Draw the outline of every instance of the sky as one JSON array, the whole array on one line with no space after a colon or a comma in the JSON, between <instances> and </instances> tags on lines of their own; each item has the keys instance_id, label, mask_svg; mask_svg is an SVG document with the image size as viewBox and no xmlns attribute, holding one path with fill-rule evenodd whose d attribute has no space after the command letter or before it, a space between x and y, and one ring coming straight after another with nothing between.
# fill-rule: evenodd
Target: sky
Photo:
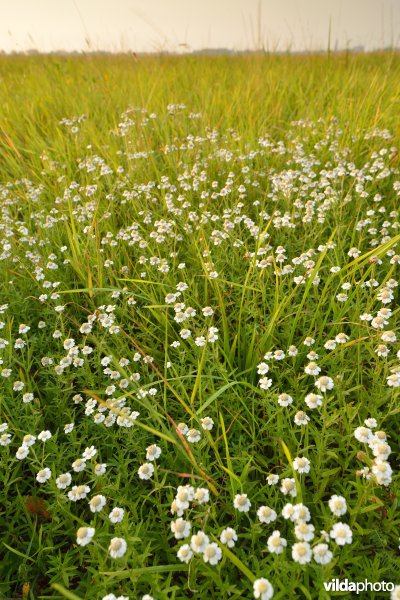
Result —
<instances>
[{"instance_id":1,"label":"sky","mask_svg":"<svg viewBox=\"0 0 400 600\"><path fill-rule=\"evenodd\" d=\"M331 48L343 49L363 46L365 51L390 46L400 46L400 0L0 0L0 50L8 52L35 49L44 52L59 50L72 51L98 50L147 52L158 51L184 52L208 48L227 48L233 50L258 49L263 48L270 51L327 50L329 37Z\"/></svg>"}]
</instances>

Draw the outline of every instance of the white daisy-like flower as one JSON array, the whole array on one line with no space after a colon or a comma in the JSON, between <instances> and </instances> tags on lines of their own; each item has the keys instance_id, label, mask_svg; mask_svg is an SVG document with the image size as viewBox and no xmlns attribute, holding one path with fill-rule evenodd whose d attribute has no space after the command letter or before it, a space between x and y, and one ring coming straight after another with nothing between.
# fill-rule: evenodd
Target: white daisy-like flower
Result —
<instances>
[{"instance_id":1,"label":"white daisy-like flower","mask_svg":"<svg viewBox=\"0 0 400 600\"><path fill-rule=\"evenodd\" d=\"M329 550L329 546L324 543L320 543L313 548L313 556L316 563L324 565L327 564L331 561L333 557L333 553Z\"/></svg>"},{"instance_id":2,"label":"white daisy-like flower","mask_svg":"<svg viewBox=\"0 0 400 600\"><path fill-rule=\"evenodd\" d=\"M303 411L298 411L295 415L294 420L295 424L299 426L302 426L307 425L310 420L310 417Z\"/></svg>"},{"instance_id":3,"label":"white daisy-like flower","mask_svg":"<svg viewBox=\"0 0 400 600\"><path fill-rule=\"evenodd\" d=\"M345 498L341 496L335 495L334 495L330 498L329 503L329 507L332 513L336 516L340 516L344 515L347 511L347 507Z\"/></svg>"},{"instance_id":4,"label":"white daisy-like flower","mask_svg":"<svg viewBox=\"0 0 400 600\"><path fill-rule=\"evenodd\" d=\"M187 439L190 443L197 443L201 438L201 434L199 430L193 429L189 429L186 435Z\"/></svg>"},{"instance_id":5,"label":"white daisy-like flower","mask_svg":"<svg viewBox=\"0 0 400 600\"><path fill-rule=\"evenodd\" d=\"M46 431L41 431L38 435L38 439L43 442L44 442L50 439L52 436L51 432L48 430L44 430Z\"/></svg>"},{"instance_id":6,"label":"white daisy-like flower","mask_svg":"<svg viewBox=\"0 0 400 600\"><path fill-rule=\"evenodd\" d=\"M292 547L292 557L294 561L300 564L306 564L310 562L312 557L312 551L310 545L306 542L297 542Z\"/></svg>"},{"instance_id":7,"label":"white daisy-like flower","mask_svg":"<svg viewBox=\"0 0 400 600\"><path fill-rule=\"evenodd\" d=\"M298 540L307 542L311 541L314 537L314 533L315 529L313 525L303 522L299 522L295 527L295 535Z\"/></svg>"},{"instance_id":8,"label":"white daisy-like flower","mask_svg":"<svg viewBox=\"0 0 400 600\"><path fill-rule=\"evenodd\" d=\"M309 473L310 469L310 460L305 457L296 457L293 461L293 469L299 473L301 474L305 474Z\"/></svg>"},{"instance_id":9,"label":"white daisy-like flower","mask_svg":"<svg viewBox=\"0 0 400 600\"><path fill-rule=\"evenodd\" d=\"M261 506L257 511L257 515L260 522L263 523L268 524L276 520L277 516L277 514L274 510L267 506Z\"/></svg>"},{"instance_id":10,"label":"white daisy-like flower","mask_svg":"<svg viewBox=\"0 0 400 600\"><path fill-rule=\"evenodd\" d=\"M349 526L344 523L340 522L335 524L329 534L331 538L335 540L338 545L352 544L352 532Z\"/></svg>"},{"instance_id":11,"label":"white daisy-like flower","mask_svg":"<svg viewBox=\"0 0 400 600\"><path fill-rule=\"evenodd\" d=\"M147 480L151 478L153 476L154 472L154 467L152 463L144 463L139 467L138 472L139 478L142 480Z\"/></svg>"},{"instance_id":12,"label":"white daisy-like flower","mask_svg":"<svg viewBox=\"0 0 400 600\"><path fill-rule=\"evenodd\" d=\"M93 457L97 454L97 450L93 445L89 448L88 446L85 450L82 455L83 460L87 460Z\"/></svg>"},{"instance_id":13,"label":"white daisy-like flower","mask_svg":"<svg viewBox=\"0 0 400 600\"><path fill-rule=\"evenodd\" d=\"M146 459L152 461L156 460L157 459L161 456L161 448L155 444L151 445L146 448Z\"/></svg>"},{"instance_id":14,"label":"white daisy-like flower","mask_svg":"<svg viewBox=\"0 0 400 600\"><path fill-rule=\"evenodd\" d=\"M287 545L287 540L282 537L279 530L275 530L269 537L267 541L267 546L269 551L274 554L283 554L284 550Z\"/></svg>"},{"instance_id":15,"label":"white daisy-like flower","mask_svg":"<svg viewBox=\"0 0 400 600\"><path fill-rule=\"evenodd\" d=\"M282 515L285 520L289 520L287 519L293 520L294 511L294 507L291 503L287 503L282 510Z\"/></svg>"},{"instance_id":16,"label":"white daisy-like flower","mask_svg":"<svg viewBox=\"0 0 400 600\"><path fill-rule=\"evenodd\" d=\"M279 476L276 474L269 474L266 479L267 483L271 486L276 485L279 481Z\"/></svg>"},{"instance_id":17,"label":"white daisy-like flower","mask_svg":"<svg viewBox=\"0 0 400 600\"><path fill-rule=\"evenodd\" d=\"M111 539L111 541L108 550L111 557L116 559L121 557L125 554L127 549L127 544L126 542L123 538L115 537Z\"/></svg>"},{"instance_id":18,"label":"white daisy-like flower","mask_svg":"<svg viewBox=\"0 0 400 600\"><path fill-rule=\"evenodd\" d=\"M94 472L95 476L99 476L105 473L107 468L107 464L103 463L97 463L94 467Z\"/></svg>"},{"instance_id":19,"label":"white daisy-like flower","mask_svg":"<svg viewBox=\"0 0 400 600\"><path fill-rule=\"evenodd\" d=\"M304 369L305 373L307 374L316 376L317 375L321 372L321 368L314 362L310 362Z\"/></svg>"},{"instance_id":20,"label":"white daisy-like flower","mask_svg":"<svg viewBox=\"0 0 400 600\"><path fill-rule=\"evenodd\" d=\"M297 493L295 480L292 478L284 478L281 482L281 486L280 488L281 492L285 495L290 495L291 497L295 497Z\"/></svg>"},{"instance_id":21,"label":"white daisy-like flower","mask_svg":"<svg viewBox=\"0 0 400 600\"><path fill-rule=\"evenodd\" d=\"M183 539L187 538L190 534L191 527L191 523L179 517L176 521L171 521L171 530L174 535L175 539Z\"/></svg>"},{"instance_id":22,"label":"white daisy-like flower","mask_svg":"<svg viewBox=\"0 0 400 600\"><path fill-rule=\"evenodd\" d=\"M274 590L271 584L268 579L264 578L259 579L255 580L253 586L253 590L254 598L262 600L270 600L274 594Z\"/></svg>"},{"instance_id":23,"label":"white daisy-like flower","mask_svg":"<svg viewBox=\"0 0 400 600\"><path fill-rule=\"evenodd\" d=\"M186 564L190 561L193 556L193 552L188 544L183 544L178 551L177 556L180 561L186 563Z\"/></svg>"},{"instance_id":24,"label":"white daisy-like flower","mask_svg":"<svg viewBox=\"0 0 400 600\"><path fill-rule=\"evenodd\" d=\"M201 419L201 425L204 430L206 430L210 431L213 429L214 423L213 419L210 417L205 417Z\"/></svg>"},{"instance_id":25,"label":"white daisy-like flower","mask_svg":"<svg viewBox=\"0 0 400 600\"><path fill-rule=\"evenodd\" d=\"M101 511L104 507L106 504L106 498L102 495L96 495L90 500L89 505L91 512L95 513L97 512L101 512Z\"/></svg>"},{"instance_id":26,"label":"white daisy-like flower","mask_svg":"<svg viewBox=\"0 0 400 600\"><path fill-rule=\"evenodd\" d=\"M110 520L113 524L118 523L122 521L125 513L123 508L118 507L114 507L110 513L109 514L109 518Z\"/></svg>"},{"instance_id":27,"label":"white daisy-like flower","mask_svg":"<svg viewBox=\"0 0 400 600\"><path fill-rule=\"evenodd\" d=\"M322 376L318 378L318 379L315 383L316 387L322 392L325 392L333 389L334 388L334 384L333 379L327 376Z\"/></svg>"},{"instance_id":28,"label":"white daisy-like flower","mask_svg":"<svg viewBox=\"0 0 400 600\"><path fill-rule=\"evenodd\" d=\"M38 472L36 476L36 480L40 483L44 483L50 478L52 473L50 469L46 467Z\"/></svg>"},{"instance_id":29,"label":"white daisy-like flower","mask_svg":"<svg viewBox=\"0 0 400 600\"><path fill-rule=\"evenodd\" d=\"M304 504L300 503L299 503L293 506L293 512L291 516L291 520L297 523L302 522L306 522L310 521L311 517L309 509Z\"/></svg>"},{"instance_id":30,"label":"white daisy-like flower","mask_svg":"<svg viewBox=\"0 0 400 600\"><path fill-rule=\"evenodd\" d=\"M199 505L204 504L208 502L209 500L209 492L207 488L197 488L194 494L193 500L195 500Z\"/></svg>"},{"instance_id":31,"label":"white daisy-like flower","mask_svg":"<svg viewBox=\"0 0 400 600\"><path fill-rule=\"evenodd\" d=\"M221 543L227 546L230 548L234 547L235 543L236 542L238 538L236 532L233 528L228 527L223 530L220 535L220 539Z\"/></svg>"},{"instance_id":32,"label":"white daisy-like flower","mask_svg":"<svg viewBox=\"0 0 400 600\"><path fill-rule=\"evenodd\" d=\"M193 551L193 552L198 553L203 553L206 547L208 546L209 542L209 538L204 532L200 530L196 534L192 535L190 544Z\"/></svg>"},{"instance_id":33,"label":"white daisy-like flower","mask_svg":"<svg viewBox=\"0 0 400 600\"><path fill-rule=\"evenodd\" d=\"M72 467L75 472L80 472L84 470L86 466L86 461L82 458L78 458L80 459L76 459L72 464Z\"/></svg>"},{"instance_id":34,"label":"white daisy-like flower","mask_svg":"<svg viewBox=\"0 0 400 600\"><path fill-rule=\"evenodd\" d=\"M82 527L77 530L77 535L76 533L77 538L76 540L77 544L81 546L85 546L90 543L95 533L95 529L91 527Z\"/></svg>"},{"instance_id":35,"label":"white daisy-like flower","mask_svg":"<svg viewBox=\"0 0 400 600\"><path fill-rule=\"evenodd\" d=\"M323 401L323 397L317 394L311 393L305 397L305 402L310 409L314 409L317 408L322 405Z\"/></svg>"},{"instance_id":36,"label":"white daisy-like flower","mask_svg":"<svg viewBox=\"0 0 400 600\"><path fill-rule=\"evenodd\" d=\"M67 473L61 474L56 480L56 485L58 489L66 489L71 483L72 479L71 475L68 471Z\"/></svg>"},{"instance_id":37,"label":"white daisy-like flower","mask_svg":"<svg viewBox=\"0 0 400 600\"><path fill-rule=\"evenodd\" d=\"M32 434L28 434L23 437L22 444L23 446L30 447L34 444L36 440L35 436L31 435Z\"/></svg>"},{"instance_id":38,"label":"white daisy-like flower","mask_svg":"<svg viewBox=\"0 0 400 600\"><path fill-rule=\"evenodd\" d=\"M278 397L278 404L283 407L286 407L293 403L293 397L286 393L281 393Z\"/></svg>"},{"instance_id":39,"label":"white daisy-like flower","mask_svg":"<svg viewBox=\"0 0 400 600\"><path fill-rule=\"evenodd\" d=\"M240 512L248 512L251 506L251 502L248 498L247 494L237 494L234 499L234 507Z\"/></svg>"},{"instance_id":40,"label":"white daisy-like flower","mask_svg":"<svg viewBox=\"0 0 400 600\"><path fill-rule=\"evenodd\" d=\"M354 434L355 438L359 441L363 443L368 443L372 437L373 435L370 429L366 427L362 426L355 428Z\"/></svg>"},{"instance_id":41,"label":"white daisy-like flower","mask_svg":"<svg viewBox=\"0 0 400 600\"><path fill-rule=\"evenodd\" d=\"M260 388L266 390L270 388L272 384L272 380L270 378L266 377L262 377L259 381L259 384Z\"/></svg>"},{"instance_id":42,"label":"white daisy-like flower","mask_svg":"<svg viewBox=\"0 0 400 600\"><path fill-rule=\"evenodd\" d=\"M222 558L222 551L218 544L213 542L208 545L205 549L203 553L203 558L204 562L208 563L214 567Z\"/></svg>"},{"instance_id":43,"label":"white daisy-like flower","mask_svg":"<svg viewBox=\"0 0 400 600\"><path fill-rule=\"evenodd\" d=\"M391 592L391 600L400 600L400 585L396 585L392 591Z\"/></svg>"}]
</instances>

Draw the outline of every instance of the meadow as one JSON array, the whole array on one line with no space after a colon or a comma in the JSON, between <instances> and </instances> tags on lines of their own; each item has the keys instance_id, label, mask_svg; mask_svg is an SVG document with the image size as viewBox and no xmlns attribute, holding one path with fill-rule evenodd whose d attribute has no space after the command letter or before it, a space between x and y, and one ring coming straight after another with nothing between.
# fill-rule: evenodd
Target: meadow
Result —
<instances>
[{"instance_id":1,"label":"meadow","mask_svg":"<svg viewBox=\"0 0 400 600\"><path fill-rule=\"evenodd\" d=\"M332 579L391 583L387 590L367 591L363 597L400 599L398 484L397 470L400 369L399 321L400 205L399 135L400 57L395 51L370 54L207 56L0 56L0 461L0 598L127 600L290 599L323 600L352 594L324 589Z\"/></svg>"}]
</instances>

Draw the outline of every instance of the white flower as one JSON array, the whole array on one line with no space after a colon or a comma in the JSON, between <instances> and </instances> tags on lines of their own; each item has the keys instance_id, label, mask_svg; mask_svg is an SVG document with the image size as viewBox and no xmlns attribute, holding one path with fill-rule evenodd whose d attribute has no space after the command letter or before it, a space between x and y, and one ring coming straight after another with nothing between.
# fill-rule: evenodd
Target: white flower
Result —
<instances>
[{"instance_id":1,"label":"white flower","mask_svg":"<svg viewBox=\"0 0 400 600\"><path fill-rule=\"evenodd\" d=\"M50 478L52 473L50 469L46 467L38 472L36 476L36 480L40 483L44 483Z\"/></svg>"},{"instance_id":2,"label":"white flower","mask_svg":"<svg viewBox=\"0 0 400 600\"><path fill-rule=\"evenodd\" d=\"M333 554L329 549L328 545L323 543L320 543L313 548L313 554L315 562L316 562L323 565L327 564L332 560L333 556Z\"/></svg>"},{"instance_id":3,"label":"white flower","mask_svg":"<svg viewBox=\"0 0 400 600\"><path fill-rule=\"evenodd\" d=\"M321 392L325 392L334 388L334 384L333 380L330 377L326 376L321 376L315 383L316 386Z\"/></svg>"},{"instance_id":4,"label":"white flower","mask_svg":"<svg viewBox=\"0 0 400 600\"><path fill-rule=\"evenodd\" d=\"M189 545L188 544L184 544L179 550L177 554L178 557L181 562L188 563L192 557L193 553Z\"/></svg>"},{"instance_id":5,"label":"white flower","mask_svg":"<svg viewBox=\"0 0 400 600\"><path fill-rule=\"evenodd\" d=\"M261 375L265 375L267 374L269 370L269 366L264 362L263 362L259 364L257 368L257 373Z\"/></svg>"},{"instance_id":6,"label":"white flower","mask_svg":"<svg viewBox=\"0 0 400 600\"><path fill-rule=\"evenodd\" d=\"M391 592L391 600L400 600L400 585L396 585L392 591Z\"/></svg>"},{"instance_id":7,"label":"white flower","mask_svg":"<svg viewBox=\"0 0 400 600\"><path fill-rule=\"evenodd\" d=\"M83 460L87 460L93 457L97 454L97 449L92 446L89 448L88 446L85 450L82 455Z\"/></svg>"},{"instance_id":8,"label":"white flower","mask_svg":"<svg viewBox=\"0 0 400 600\"><path fill-rule=\"evenodd\" d=\"M84 459L78 458L80 459L76 459L72 464L72 467L75 472L80 472L84 470L86 466L86 463Z\"/></svg>"},{"instance_id":9,"label":"white flower","mask_svg":"<svg viewBox=\"0 0 400 600\"><path fill-rule=\"evenodd\" d=\"M189 430L186 435L187 439L190 443L197 443L201 438L201 434L199 430L193 429L189 429Z\"/></svg>"},{"instance_id":10,"label":"white flower","mask_svg":"<svg viewBox=\"0 0 400 600\"><path fill-rule=\"evenodd\" d=\"M219 547L217 543L210 543L205 549L203 553L203 558L204 562L208 563L213 566L214 566L221 560L222 556L222 551L220 547Z\"/></svg>"},{"instance_id":11,"label":"white flower","mask_svg":"<svg viewBox=\"0 0 400 600\"><path fill-rule=\"evenodd\" d=\"M317 375L321 372L321 368L314 362L310 362L305 368L304 370L306 374L312 375L316 376Z\"/></svg>"},{"instance_id":12,"label":"white flower","mask_svg":"<svg viewBox=\"0 0 400 600\"><path fill-rule=\"evenodd\" d=\"M291 497L295 497L297 493L295 480L292 478L284 478L281 482L281 489L280 487L281 492L285 495L290 495Z\"/></svg>"},{"instance_id":13,"label":"white flower","mask_svg":"<svg viewBox=\"0 0 400 600\"><path fill-rule=\"evenodd\" d=\"M294 420L295 424L299 426L308 425L306 424L310 421L310 417L303 411L298 411L295 415Z\"/></svg>"},{"instance_id":14,"label":"white flower","mask_svg":"<svg viewBox=\"0 0 400 600\"><path fill-rule=\"evenodd\" d=\"M109 514L109 518L112 523L118 523L122 521L124 516L124 509L115 506Z\"/></svg>"},{"instance_id":15,"label":"white flower","mask_svg":"<svg viewBox=\"0 0 400 600\"><path fill-rule=\"evenodd\" d=\"M372 468L372 472L375 477L378 484L381 485L386 486L390 485L392 478L392 469L389 463L383 460L376 459Z\"/></svg>"},{"instance_id":16,"label":"white flower","mask_svg":"<svg viewBox=\"0 0 400 600\"><path fill-rule=\"evenodd\" d=\"M221 532L220 536L220 540L222 544L226 545L230 548L232 548L235 544L238 538L237 537L236 531L232 528L228 527Z\"/></svg>"},{"instance_id":17,"label":"white flower","mask_svg":"<svg viewBox=\"0 0 400 600\"><path fill-rule=\"evenodd\" d=\"M240 512L248 512L251 506L251 502L248 498L247 494L237 494L234 499L234 507Z\"/></svg>"},{"instance_id":18,"label":"white flower","mask_svg":"<svg viewBox=\"0 0 400 600\"><path fill-rule=\"evenodd\" d=\"M304 522L299 522L295 527L295 535L298 540L307 542L311 541L314 537L314 532L315 528L312 524L308 524Z\"/></svg>"},{"instance_id":19,"label":"white flower","mask_svg":"<svg viewBox=\"0 0 400 600\"><path fill-rule=\"evenodd\" d=\"M276 512L274 510L267 506L262 506L258 509L257 514L259 521L263 523L268 524L276 520L277 516Z\"/></svg>"},{"instance_id":20,"label":"white flower","mask_svg":"<svg viewBox=\"0 0 400 600\"><path fill-rule=\"evenodd\" d=\"M24 446L28 447L33 446L36 440L35 436L31 435L32 434L28 434L24 436L22 444Z\"/></svg>"},{"instance_id":21,"label":"white flower","mask_svg":"<svg viewBox=\"0 0 400 600\"><path fill-rule=\"evenodd\" d=\"M254 581L253 588L254 598L262 600L268 600L273 597L274 593L274 589L268 579L261 578Z\"/></svg>"},{"instance_id":22,"label":"white flower","mask_svg":"<svg viewBox=\"0 0 400 600\"><path fill-rule=\"evenodd\" d=\"M291 516L292 521L297 522L295 523L304 522L308 522L311 518L309 509L303 504L299 503L293 506L293 512Z\"/></svg>"},{"instance_id":23,"label":"white flower","mask_svg":"<svg viewBox=\"0 0 400 600\"><path fill-rule=\"evenodd\" d=\"M159 458L161 454L161 448L155 444L148 446L146 449L146 459L152 461L153 461Z\"/></svg>"},{"instance_id":24,"label":"white flower","mask_svg":"<svg viewBox=\"0 0 400 600\"><path fill-rule=\"evenodd\" d=\"M355 429L354 434L355 438L359 441L363 443L368 443L372 436L373 435L370 429L366 427L360 426Z\"/></svg>"},{"instance_id":25,"label":"white flower","mask_svg":"<svg viewBox=\"0 0 400 600\"><path fill-rule=\"evenodd\" d=\"M208 502L209 500L209 492L207 488L199 488L195 491L193 499L199 504L204 504Z\"/></svg>"},{"instance_id":26,"label":"white flower","mask_svg":"<svg viewBox=\"0 0 400 600\"><path fill-rule=\"evenodd\" d=\"M175 539L183 539L187 538L190 534L191 527L191 523L179 517L176 521L171 521L171 530L173 534L174 532Z\"/></svg>"},{"instance_id":27,"label":"white flower","mask_svg":"<svg viewBox=\"0 0 400 600\"><path fill-rule=\"evenodd\" d=\"M344 515L347 511L347 507L345 498L341 496L334 495L330 498L329 503L329 507L332 513L336 516L340 516Z\"/></svg>"},{"instance_id":28,"label":"white flower","mask_svg":"<svg viewBox=\"0 0 400 600\"><path fill-rule=\"evenodd\" d=\"M47 430L43 431L41 431L38 435L38 439L43 442L44 442L50 439L52 436L51 432Z\"/></svg>"},{"instance_id":29,"label":"white flower","mask_svg":"<svg viewBox=\"0 0 400 600\"><path fill-rule=\"evenodd\" d=\"M322 405L323 397L317 394L311 393L305 397L305 402L309 408L314 409Z\"/></svg>"},{"instance_id":30,"label":"white flower","mask_svg":"<svg viewBox=\"0 0 400 600\"><path fill-rule=\"evenodd\" d=\"M82 527L77 530L77 544L81 546L84 546L90 543L95 533L95 529L91 527Z\"/></svg>"},{"instance_id":31,"label":"white flower","mask_svg":"<svg viewBox=\"0 0 400 600\"><path fill-rule=\"evenodd\" d=\"M206 430L211 431L214 425L214 422L212 418L210 417L205 417L201 419L201 424L203 429Z\"/></svg>"},{"instance_id":32,"label":"white flower","mask_svg":"<svg viewBox=\"0 0 400 600\"><path fill-rule=\"evenodd\" d=\"M97 463L94 468L94 472L95 476L99 476L105 473L106 472L107 464L105 464Z\"/></svg>"},{"instance_id":33,"label":"white flower","mask_svg":"<svg viewBox=\"0 0 400 600\"><path fill-rule=\"evenodd\" d=\"M272 380L267 377L264 377L259 380L259 384L260 388L266 390L270 388L272 384Z\"/></svg>"},{"instance_id":34,"label":"white flower","mask_svg":"<svg viewBox=\"0 0 400 600\"><path fill-rule=\"evenodd\" d=\"M278 396L278 404L281 406L286 407L293 403L293 398L288 394L287 393L283 393Z\"/></svg>"},{"instance_id":35,"label":"white flower","mask_svg":"<svg viewBox=\"0 0 400 600\"><path fill-rule=\"evenodd\" d=\"M0 446L6 446L11 443L12 439L11 438L11 434L7 433L5 433L0 435ZM25 447L27 446L22 446L22 447L18 449L17 453L18 455L18 451L19 451L23 449L28 451L29 453L29 448ZM18 457L16 454L17 458L19 458Z\"/></svg>"},{"instance_id":36,"label":"white flower","mask_svg":"<svg viewBox=\"0 0 400 600\"><path fill-rule=\"evenodd\" d=\"M285 520L287 520L289 519L293 521L294 510L294 506L290 503L287 503L282 510L282 515Z\"/></svg>"},{"instance_id":37,"label":"white flower","mask_svg":"<svg viewBox=\"0 0 400 600\"><path fill-rule=\"evenodd\" d=\"M287 545L287 542L285 538L283 538L278 530L275 530L272 534L267 541L267 545L270 552L276 554L283 554L284 550Z\"/></svg>"},{"instance_id":38,"label":"white flower","mask_svg":"<svg viewBox=\"0 0 400 600\"><path fill-rule=\"evenodd\" d=\"M90 500L89 505L91 512L95 513L99 512L103 509L106 504L106 498L102 495L96 495Z\"/></svg>"},{"instance_id":39,"label":"white flower","mask_svg":"<svg viewBox=\"0 0 400 600\"><path fill-rule=\"evenodd\" d=\"M194 488L189 485L184 486L179 486L177 489L177 493L175 498L175 502L178 509L182 511L187 509L189 506L189 502L193 501L194 495Z\"/></svg>"},{"instance_id":40,"label":"white flower","mask_svg":"<svg viewBox=\"0 0 400 600\"><path fill-rule=\"evenodd\" d=\"M139 467L138 472L139 478L143 480L147 480L151 478L153 476L154 470L154 466L150 463L145 463Z\"/></svg>"},{"instance_id":41,"label":"white flower","mask_svg":"<svg viewBox=\"0 0 400 600\"><path fill-rule=\"evenodd\" d=\"M309 473L310 469L310 462L307 458L303 457L296 457L293 461L293 469L301 474L305 473L305 474Z\"/></svg>"},{"instance_id":42,"label":"white flower","mask_svg":"<svg viewBox=\"0 0 400 600\"><path fill-rule=\"evenodd\" d=\"M122 557L125 553L127 548L127 544L125 540L122 538L115 537L111 539L111 541L108 550L112 558L118 558Z\"/></svg>"},{"instance_id":43,"label":"white flower","mask_svg":"<svg viewBox=\"0 0 400 600\"><path fill-rule=\"evenodd\" d=\"M279 481L279 476L275 474L269 474L266 479L267 482L269 486L276 485Z\"/></svg>"},{"instance_id":44,"label":"white flower","mask_svg":"<svg viewBox=\"0 0 400 600\"><path fill-rule=\"evenodd\" d=\"M352 544L352 532L349 526L344 523L340 522L335 524L329 534L331 538L335 540L338 545Z\"/></svg>"},{"instance_id":45,"label":"white flower","mask_svg":"<svg viewBox=\"0 0 400 600\"><path fill-rule=\"evenodd\" d=\"M297 542L292 547L292 557L294 561L300 564L305 564L311 561L312 555L312 551L310 545L306 542Z\"/></svg>"},{"instance_id":46,"label":"white flower","mask_svg":"<svg viewBox=\"0 0 400 600\"><path fill-rule=\"evenodd\" d=\"M199 531L191 537L191 547L194 552L199 553L203 553L205 549L208 545L209 543L209 539L207 535L202 531Z\"/></svg>"},{"instance_id":47,"label":"white flower","mask_svg":"<svg viewBox=\"0 0 400 600\"><path fill-rule=\"evenodd\" d=\"M61 474L56 480L56 484L58 489L66 489L71 483L72 479L71 475L68 471L67 473Z\"/></svg>"},{"instance_id":48,"label":"white flower","mask_svg":"<svg viewBox=\"0 0 400 600\"><path fill-rule=\"evenodd\" d=\"M68 497L70 500L75 502L81 499L85 499L87 495L90 491L90 487L86 485L80 485L78 486L73 486L71 490L68 493Z\"/></svg>"}]
</instances>

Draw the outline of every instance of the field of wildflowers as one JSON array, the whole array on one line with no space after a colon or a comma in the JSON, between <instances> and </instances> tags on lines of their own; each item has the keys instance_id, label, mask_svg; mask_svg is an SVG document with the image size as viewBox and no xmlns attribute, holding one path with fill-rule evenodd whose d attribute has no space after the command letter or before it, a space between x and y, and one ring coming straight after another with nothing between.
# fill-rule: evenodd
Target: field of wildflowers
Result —
<instances>
[{"instance_id":1,"label":"field of wildflowers","mask_svg":"<svg viewBox=\"0 0 400 600\"><path fill-rule=\"evenodd\" d=\"M233 599L327 599L346 594L326 591L324 583L333 579L392 583L390 592L369 592L367 597L400 599L398 481L394 457L398 451L400 367L399 321L400 203L399 133L400 57L394 53L371 55L199 57L3 57L0 61L0 277L0 328L1 598L134 600Z\"/></svg>"}]
</instances>

